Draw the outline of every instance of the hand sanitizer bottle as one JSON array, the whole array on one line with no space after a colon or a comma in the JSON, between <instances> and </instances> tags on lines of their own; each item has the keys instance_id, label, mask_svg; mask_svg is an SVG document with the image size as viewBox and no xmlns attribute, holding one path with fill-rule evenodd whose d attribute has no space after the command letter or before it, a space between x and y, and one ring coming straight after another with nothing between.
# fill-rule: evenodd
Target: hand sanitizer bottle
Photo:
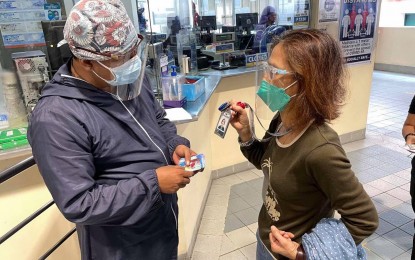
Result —
<instances>
[{"instance_id":1,"label":"hand sanitizer bottle","mask_svg":"<svg viewBox=\"0 0 415 260\"><path fill-rule=\"evenodd\" d=\"M174 65L171 66L172 71L170 77L171 75L171 92L170 90L171 96L171 100L180 100L181 98L181 91L179 88L177 80L177 67Z\"/></svg>"}]
</instances>

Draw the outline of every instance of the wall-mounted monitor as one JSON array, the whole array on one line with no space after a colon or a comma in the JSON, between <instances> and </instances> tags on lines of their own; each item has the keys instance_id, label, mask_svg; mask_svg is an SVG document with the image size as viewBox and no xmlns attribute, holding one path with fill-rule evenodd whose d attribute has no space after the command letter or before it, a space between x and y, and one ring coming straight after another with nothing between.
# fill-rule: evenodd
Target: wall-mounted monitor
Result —
<instances>
[{"instance_id":1,"label":"wall-mounted monitor","mask_svg":"<svg viewBox=\"0 0 415 260\"><path fill-rule=\"evenodd\" d=\"M254 29L254 25L258 24L258 13L243 13L239 14L236 14L236 26L249 33L250 33L251 30Z\"/></svg>"},{"instance_id":2,"label":"wall-mounted monitor","mask_svg":"<svg viewBox=\"0 0 415 260\"><path fill-rule=\"evenodd\" d=\"M215 30L217 29L216 16L199 16L198 24L202 31L206 30L209 34L210 32L210 30Z\"/></svg>"}]
</instances>

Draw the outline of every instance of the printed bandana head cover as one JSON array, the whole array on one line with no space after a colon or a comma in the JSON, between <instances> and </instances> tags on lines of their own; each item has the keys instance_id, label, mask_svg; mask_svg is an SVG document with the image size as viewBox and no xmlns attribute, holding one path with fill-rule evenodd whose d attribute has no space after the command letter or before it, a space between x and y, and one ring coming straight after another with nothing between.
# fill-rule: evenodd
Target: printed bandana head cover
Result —
<instances>
[{"instance_id":1,"label":"printed bandana head cover","mask_svg":"<svg viewBox=\"0 0 415 260\"><path fill-rule=\"evenodd\" d=\"M132 22L128 16L124 6L120 0L81 0L74 6L69 15L64 28L64 40L68 44L71 51L77 58L88 60L102 61L111 59L111 56L105 55L100 55L100 53L110 53L114 55L122 55L130 51L138 45L139 39Z\"/></svg>"}]
</instances>

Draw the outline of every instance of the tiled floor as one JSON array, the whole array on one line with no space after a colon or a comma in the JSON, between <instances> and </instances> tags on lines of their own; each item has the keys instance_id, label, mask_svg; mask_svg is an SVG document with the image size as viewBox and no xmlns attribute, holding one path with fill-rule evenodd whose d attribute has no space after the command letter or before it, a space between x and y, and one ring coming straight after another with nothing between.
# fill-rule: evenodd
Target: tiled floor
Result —
<instances>
[{"instance_id":1,"label":"tiled floor","mask_svg":"<svg viewBox=\"0 0 415 260\"><path fill-rule=\"evenodd\" d=\"M370 101L366 139L343 145L346 151L356 174L375 203L380 217L380 226L374 234L363 242L369 259L409 259L412 246L412 236L414 232L413 220L415 216L410 204L409 186L410 174L410 162L409 153L402 148L404 143L401 134L402 125L406 117L409 105L415 93L415 76L406 75L375 71L373 79ZM229 259L241 260L246 259L255 259L256 245L255 233L257 228L257 216L262 203L261 194L263 177L261 172L255 169L214 180L209 195L193 252L192 259L218 259L222 260Z\"/></svg>"}]
</instances>

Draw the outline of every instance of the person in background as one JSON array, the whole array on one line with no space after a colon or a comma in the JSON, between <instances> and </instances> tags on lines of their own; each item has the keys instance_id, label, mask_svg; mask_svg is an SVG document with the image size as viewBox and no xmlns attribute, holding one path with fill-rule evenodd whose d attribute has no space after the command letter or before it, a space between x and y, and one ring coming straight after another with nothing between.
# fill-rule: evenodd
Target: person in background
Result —
<instances>
[{"instance_id":1,"label":"person in background","mask_svg":"<svg viewBox=\"0 0 415 260\"><path fill-rule=\"evenodd\" d=\"M402 132L402 136L404 137L406 145L414 145L415 147L415 96L414 96L409 107L409 109L407 117L403 125ZM415 157L413 157L411 163L412 167L411 171L410 188L411 202L414 213L415 211ZM414 250L415 242L415 234L413 240L413 245L411 259L415 259L415 248ZM414 222L414 227L415 225L415 220ZM414 151L415 153L415 149L413 149Z\"/></svg>"},{"instance_id":2,"label":"person in background","mask_svg":"<svg viewBox=\"0 0 415 260\"><path fill-rule=\"evenodd\" d=\"M180 158L184 158L189 166L191 156L196 154L190 147L189 141L177 134L175 125L166 118L166 113L154 96L150 85L144 77L146 51L146 44L142 42L143 37L137 33L120 0L81 0L71 10L64 28L64 40L68 45L74 57L64 64L44 88L40 99L31 116L28 132L28 137L38 168L58 208L69 221L76 223L82 259L109 259L113 260L150 259L164 260L177 259L178 237L178 216L177 191L189 184L193 172L188 172L178 165Z\"/></svg>"},{"instance_id":3,"label":"person in background","mask_svg":"<svg viewBox=\"0 0 415 260\"><path fill-rule=\"evenodd\" d=\"M144 15L145 8L143 7L139 8L138 7L137 12L139 25L139 29L141 34L145 33L147 29L147 20Z\"/></svg>"},{"instance_id":4,"label":"person in background","mask_svg":"<svg viewBox=\"0 0 415 260\"><path fill-rule=\"evenodd\" d=\"M275 115L262 142L254 138L246 111L233 101L231 107L234 112L230 122L237 132L241 151L248 160L264 173L263 204L258 217L257 248L257 259L318 259L312 256L316 254L323 259L331 259L334 254L341 259L358 259L357 255L365 253L359 244L375 231L378 225L378 216L374 205L355 175L337 134L328 123L338 117L346 92L346 71L341 50L336 40L326 33L314 29L291 30L274 40L270 57L264 68L263 79L257 94ZM333 219L335 209L341 216L340 220ZM348 258L341 257L351 252ZM341 254L336 250L342 247Z\"/></svg>"},{"instance_id":5,"label":"person in background","mask_svg":"<svg viewBox=\"0 0 415 260\"><path fill-rule=\"evenodd\" d=\"M261 16L258 24L263 25L264 25L267 27L276 24L277 20L277 16L275 8L271 6L268 6L264 8L261 14Z\"/></svg>"},{"instance_id":6,"label":"person in background","mask_svg":"<svg viewBox=\"0 0 415 260\"><path fill-rule=\"evenodd\" d=\"M198 27L199 25L199 21L200 17L196 9L196 3L195 5L194 1L192 1L192 6L193 22L193 27Z\"/></svg>"}]
</instances>

